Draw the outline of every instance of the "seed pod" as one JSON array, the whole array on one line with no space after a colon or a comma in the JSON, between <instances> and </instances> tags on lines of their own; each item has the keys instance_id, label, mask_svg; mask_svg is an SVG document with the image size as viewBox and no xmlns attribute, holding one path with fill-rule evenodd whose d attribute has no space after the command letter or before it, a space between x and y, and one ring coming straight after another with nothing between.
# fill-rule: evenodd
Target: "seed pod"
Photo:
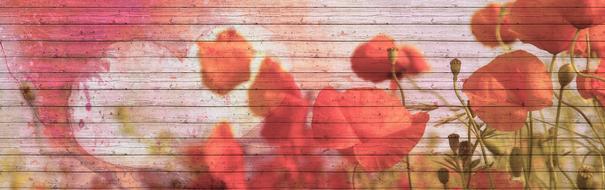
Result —
<instances>
[{"instance_id":1,"label":"seed pod","mask_svg":"<svg viewBox=\"0 0 605 190\"><path fill-rule=\"evenodd\" d=\"M512 176L516 177L520 177L522 173L524 165L524 161L522 156L521 155L521 149L518 147L514 147L511 152L509 156L509 162L510 170L512 174Z\"/></svg>"},{"instance_id":2,"label":"seed pod","mask_svg":"<svg viewBox=\"0 0 605 190\"><path fill-rule=\"evenodd\" d=\"M458 153L462 160L466 161L470 160L470 159L472 155L472 146L470 142L466 141L462 141L461 143L460 141Z\"/></svg>"},{"instance_id":3,"label":"seed pod","mask_svg":"<svg viewBox=\"0 0 605 190\"><path fill-rule=\"evenodd\" d=\"M592 168L591 168L588 166L584 166L579 169L576 179L576 182L579 190L580 189L597 189L598 185L593 179L593 173Z\"/></svg>"},{"instance_id":4,"label":"seed pod","mask_svg":"<svg viewBox=\"0 0 605 190\"><path fill-rule=\"evenodd\" d=\"M457 77L461 69L461 64L462 64L460 60L456 58L452 60L451 60L450 64L450 68L452 73L455 77Z\"/></svg>"},{"instance_id":5,"label":"seed pod","mask_svg":"<svg viewBox=\"0 0 605 190\"><path fill-rule=\"evenodd\" d=\"M456 154L459 148L459 140L460 136L458 134L454 133L453 133L449 135L448 134L448 139L449 145L454 154Z\"/></svg>"},{"instance_id":6,"label":"seed pod","mask_svg":"<svg viewBox=\"0 0 605 190\"><path fill-rule=\"evenodd\" d=\"M566 64L562 66L561 66L558 73L558 78L560 85L562 88L566 86L573 81L576 75L576 74L573 69L573 68L570 64Z\"/></svg>"},{"instance_id":7,"label":"seed pod","mask_svg":"<svg viewBox=\"0 0 605 190\"><path fill-rule=\"evenodd\" d=\"M446 184L449 182L449 171L445 168L441 168L437 171L437 175L440 182L445 185Z\"/></svg>"}]
</instances>

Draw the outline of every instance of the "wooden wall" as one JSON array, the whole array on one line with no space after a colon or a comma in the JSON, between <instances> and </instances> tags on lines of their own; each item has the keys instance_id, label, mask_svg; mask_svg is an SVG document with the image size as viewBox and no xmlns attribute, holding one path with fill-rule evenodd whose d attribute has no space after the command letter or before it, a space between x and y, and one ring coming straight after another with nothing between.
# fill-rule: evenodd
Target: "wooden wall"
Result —
<instances>
[{"instance_id":1,"label":"wooden wall","mask_svg":"<svg viewBox=\"0 0 605 190\"><path fill-rule=\"evenodd\" d=\"M276 146L265 143L259 134L263 118L250 113L247 94L264 58L268 56L278 61L293 77L303 94L311 103L323 87L331 86L339 90L360 87L390 88L390 82L374 83L362 80L351 69L350 59L355 48L379 34L390 35L399 44L413 45L423 52L432 69L415 77L400 80L406 95L406 105L413 112L435 105L440 107L431 111L423 138L410 154L413 170L414 183L418 188L433 189L441 187L435 175L438 161L448 152L447 135L455 131L466 139L466 127L456 120L442 125L442 120L463 112L453 91L449 61L458 57L463 63L461 81L504 51L485 47L476 41L470 30L470 21L473 13L493 1L485 0L334 0L267 0L247 1L225 0L135 0L113 1L90 0L66 1L36 0L0 0L0 39L3 57L0 69L0 182L0 188L90 188L94 185L111 188L144 188L152 181L168 184L162 178L189 178L175 175L189 175L182 147L201 146L218 122L230 122L235 140L243 144L247 161L243 173L251 177L257 166L275 156L288 156L288 153L272 153ZM235 29L250 43L255 51L252 59L250 80L238 86L225 96L218 95L201 82L197 43L214 41L218 33L229 28ZM23 96L23 85L49 83L47 87L67 92L52 92L43 98L67 98L67 103L51 102L46 105L50 109L67 110L69 117L56 131L70 130L77 143L55 144L70 137L49 135L39 109ZM377 182L372 188L401 188L401 184L390 178L384 180L366 172L356 180ZM328 168L335 169L347 164L337 151L327 149L324 155ZM527 44L515 42L515 49L527 49L547 63L551 54ZM507 153L513 144L514 133L505 133L494 146ZM573 111L566 111L564 117L580 128L587 126ZM118 170L120 181L102 181L110 178L97 177ZM506 157L489 157L506 172ZM171 172L156 172L142 178L134 168ZM547 108L544 120L554 122L554 108ZM405 163L390 170L400 174L406 173ZM535 173L547 172L546 165L535 164ZM128 114L127 122L123 122L118 114ZM579 145L560 145L569 150ZM576 162L583 156L578 152ZM458 176L451 174L452 180Z\"/></svg>"}]
</instances>

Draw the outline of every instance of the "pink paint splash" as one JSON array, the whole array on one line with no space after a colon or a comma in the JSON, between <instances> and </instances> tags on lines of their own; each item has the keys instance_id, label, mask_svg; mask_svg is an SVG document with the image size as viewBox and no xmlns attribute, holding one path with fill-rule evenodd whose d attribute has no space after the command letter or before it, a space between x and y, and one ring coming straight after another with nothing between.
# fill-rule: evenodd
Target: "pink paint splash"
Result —
<instances>
[{"instance_id":1,"label":"pink paint splash","mask_svg":"<svg viewBox=\"0 0 605 190\"><path fill-rule=\"evenodd\" d=\"M185 174L170 172L163 172L148 168L134 168L117 165L107 162L92 155L79 144L77 138L74 134L70 104L71 90L79 87L80 83L95 77L100 73L109 71L110 66L108 62L93 55L106 55L112 43L73 42L71 46L60 42L67 36L50 36L44 31L50 27L56 30L65 30L65 34L74 30L74 26L57 26L15 25L11 30L18 34L17 40L53 39L46 41L24 42L12 47L14 52L23 52L28 55L43 55L49 52L54 52L58 55L86 54L93 58L32 58L20 57L10 60L6 58L6 53L2 44L2 51L6 65L9 71L18 84L27 89L32 94L23 94L35 113L37 122L42 126L42 135L47 138L53 150L61 150L52 154L71 155L62 157L64 159L76 159L86 168L97 173L102 179L96 177L90 185L108 187L169 187L199 185L204 182L191 182ZM81 39L87 39L86 34L94 33L97 41L109 41L122 38L132 34L142 34L153 37L153 33L146 33L142 27L135 26L129 27L118 27L114 30L104 30L105 25L99 25L98 28L80 27ZM83 12L77 12L70 16L77 20L83 20L90 19L91 23L95 22L110 23L117 20L124 23L136 22L125 17L115 18L110 17L94 18L83 15ZM154 2L142 1L111 1L112 6L126 7L131 6L143 6ZM182 47L172 46L168 48L176 54L184 55L187 50ZM86 111L91 111L90 97L86 87L84 91L87 99ZM13 5L20 6L19 1L2 2L7 6ZM48 17L53 15L34 15L28 20L36 20L40 17ZM66 0L64 4L73 4L80 0ZM78 125L81 129L84 125L84 122L80 121ZM66 185L80 182L66 182ZM155 17L150 16L145 18L150 19ZM140 17L136 20L140 23Z\"/></svg>"}]
</instances>

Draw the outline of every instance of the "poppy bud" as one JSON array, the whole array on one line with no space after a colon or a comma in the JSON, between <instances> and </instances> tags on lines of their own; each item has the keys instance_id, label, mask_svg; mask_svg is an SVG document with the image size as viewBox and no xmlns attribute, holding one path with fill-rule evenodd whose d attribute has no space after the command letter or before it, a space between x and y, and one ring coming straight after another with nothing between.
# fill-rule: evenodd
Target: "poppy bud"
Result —
<instances>
[{"instance_id":1,"label":"poppy bud","mask_svg":"<svg viewBox=\"0 0 605 190\"><path fill-rule=\"evenodd\" d=\"M570 64L566 64L562 66L561 66L558 73L558 77L559 83L561 87L565 87L566 86L573 81L576 75L571 65Z\"/></svg>"},{"instance_id":2,"label":"poppy bud","mask_svg":"<svg viewBox=\"0 0 605 190\"><path fill-rule=\"evenodd\" d=\"M387 49L388 53L388 57L391 64L395 64L396 63L397 55L398 57L397 52L398 52L397 48L389 48Z\"/></svg>"},{"instance_id":3,"label":"poppy bud","mask_svg":"<svg viewBox=\"0 0 605 190\"><path fill-rule=\"evenodd\" d=\"M584 166L579 169L576 179L576 182L578 186L578 189L597 189L598 184L592 179L593 175L592 172L593 174L592 168L588 167L589 166Z\"/></svg>"},{"instance_id":4,"label":"poppy bud","mask_svg":"<svg viewBox=\"0 0 605 190\"><path fill-rule=\"evenodd\" d=\"M448 136L449 145L454 154L456 154L458 150L460 142L459 141L460 136L458 134L454 133L453 133L449 135Z\"/></svg>"},{"instance_id":5,"label":"poppy bud","mask_svg":"<svg viewBox=\"0 0 605 190\"><path fill-rule=\"evenodd\" d=\"M441 168L437 171L437 175L440 182L445 185L446 184L449 182L449 171L445 168Z\"/></svg>"},{"instance_id":6,"label":"poppy bud","mask_svg":"<svg viewBox=\"0 0 605 190\"><path fill-rule=\"evenodd\" d=\"M450 62L450 67L451 71L453 74L453 75L457 77L461 69L461 64L462 64L460 60L456 58L454 59Z\"/></svg>"},{"instance_id":7,"label":"poppy bud","mask_svg":"<svg viewBox=\"0 0 605 190\"><path fill-rule=\"evenodd\" d=\"M472 155L472 146L470 142L466 141L463 141L459 143L459 148L458 153L462 160L466 161L470 159Z\"/></svg>"},{"instance_id":8,"label":"poppy bud","mask_svg":"<svg viewBox=\"0 0 605 190\"><path fill-rule=\"evenodd\" d=\"M26 83L21 83L19 87L19 89L23 97L26 101L29 105L30 104L35 100L35 96L33 90L32 90L30 85Z\"/></svg>"},{"instance_id":9,"label":"poppy bud","mask_svg":"<svg viewBox=\"0 0 605 190\"><path fill-rule=\"evenodd\" d=\"M510 170L512 174L512 176L516 177L520 177L522 173L524 163L523 158L521 155L521 149L518 147L514 147L511 152L509 156L509 162Z\"/></svg>"}]
</instances>

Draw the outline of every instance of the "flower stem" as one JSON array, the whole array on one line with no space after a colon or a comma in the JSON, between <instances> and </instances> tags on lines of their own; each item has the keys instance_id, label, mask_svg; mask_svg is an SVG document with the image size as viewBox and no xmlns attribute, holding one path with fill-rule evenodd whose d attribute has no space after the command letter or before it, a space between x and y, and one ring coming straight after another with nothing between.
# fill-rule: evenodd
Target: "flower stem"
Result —
<instances>
[{"instance_id":1,"label":"flower stem","mask_svg":"<svg viewBox=\"0 0 605 190\"><path fill-rule=\"evenodd\" d=\"M397 50L393 48L389 48L388 51L389 59L391 62L392 67L391 71L392 77L394 81L397 85L400 93L402 105L403 106L405 107L405 95L403 89L397 76L396 68L396 64ZM406 154L406 167L408 178L409 190L413 190L413 186L412 177L411 167L409 154L410 153Z\"/></svg>"},{"instance_id":2,"label":"flower stem","mask_svg":"<svg viewBox=\"0 0 605 190\"><path fill-rule=\"evenodd\" d=\"M526 176L527 176L527 180L525 184L525 189L530 189L531 173L532 169L532 165L533 159L532 161L533 151L533 115L531 111L530 111L528 115L529 119L529 125L527 126L528 138L528 166Z\"/></svg>"},{"instance_id":3,"label":"flower stem","mask_svg":"<svg viewBox=\"0 0 605 190\"><path fill-rule=\"evenodd\" d=\"M557 54L552 54L550 65L549 72L549 73L553 74L551 73L555 70L554 69L556 62Z\"/></svg>"}]
</instances>

